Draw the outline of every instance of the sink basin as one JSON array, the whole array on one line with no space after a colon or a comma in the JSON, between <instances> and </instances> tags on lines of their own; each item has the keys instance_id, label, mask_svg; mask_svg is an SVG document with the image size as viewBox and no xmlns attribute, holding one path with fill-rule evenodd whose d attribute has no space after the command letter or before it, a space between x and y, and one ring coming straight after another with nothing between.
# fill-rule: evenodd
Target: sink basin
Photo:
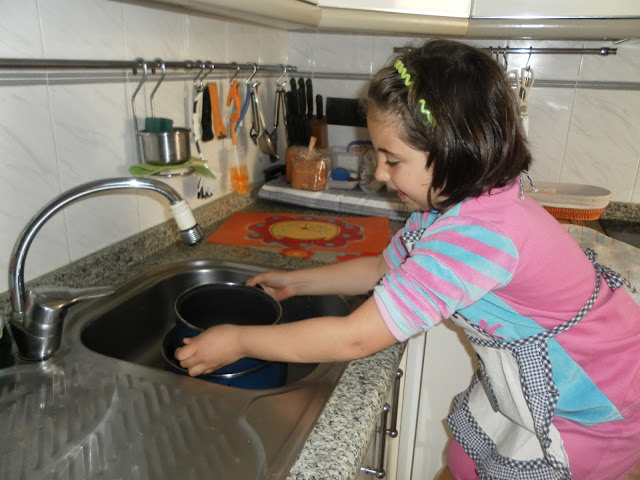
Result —
<instances>
[{"instance_id":1,"label":"sink basin","mask_svg":"<svg viewBox=\"0 0 640 480\"><path fill-rule=\"evenodd\" d=\"M314 425L345 370L347 363L291 364L286 384L278 388L252 389L229 387L165 371L161 350L162 339L174 323L174 300L183 290L204 283L216 281L242 282L264 269L258 267L210 260L180 261L151 269L116 288L116 294L72 307L67 317L61 348L51 359L41 363L22 363L0 370L0 425L7 425L0 456L0 478L57 479L137 478L143 480L166 480L178 478L241 480L281 480L286 478ZM293 298L283 302L283 321L288 322L319 315L345 315L361 301L358 297L325 296Z\"/></svg>"},{"instance_id":2,"label":"sink basin","mask_svg":"<svg viewBox=\"0 0 640 480\"><path fill-rule=\"evenodd\" d=\"M263 269L245 265L205 261L193 261L168 265L135 279L122 287L112 296L92 305L92 312L80 334L82 343L91 350L100 354L141 365L161 369L168 368L161 349L166 334L175 326L176 320L174 305L179 295L189 288L207 283L220 282L242 283ZM282 315L280 324L318 316L345 316L351 311L345 298L337 296L300 296L281 301ZM292 364L288 364L286 386L307 376L317 368L318 364Z\"/></svg>"},{"instance_id":3,"label":"sink basin","mask_svg":"<svg viewBox=\"0 0 640 480\"><path fill-rule=\"evenodd\" d=\"M175 325L174 302L185 289L209 282L242 282L265 269L260 267L212 260L189 260L156 267L117 287L114 295L78 305L68 314L61 351L53 360L57 363L51 371L55 378L38 375L31 388L37 391L57 386L61 377L78 388L83 385L86 402L103 405L104 416L93 431L77 429L77 440L57 424L48 421L45 433L41 432L42 419L37 416L43 410L33 411L32 424L12 441L18 446L32 437L56 439L63 435L69 452L85 451L93 459L105 459L83 473L82 479L100 478L105 468L131 479L134 469L139 478L158 480L183 476L185 472L196 472L190 478L237 480L284 479L346 368L347 363L289 364L286 382L282 387L263 389L234 388L174 373L166 368L161 348L164 337ZM283 301L281 322L290 322L317 316L345 316L363 300L358 297L324 296L300 296ZM51 406L52 411L60 412L62 424L77 422L90 425L91 409L79 410L64 399L51 393L48 397L64 404ZM40 467L53 471L52 465L65 465L70 459L56 456L54 449L51 460L41 462ZM11 385L22 382L17 374L3 378L0 374L0 398L3 383ZM92 452L97 437L111 441L99 452ZM82 469L89 460L73 457Z\"/></svg>"}]
</instances>

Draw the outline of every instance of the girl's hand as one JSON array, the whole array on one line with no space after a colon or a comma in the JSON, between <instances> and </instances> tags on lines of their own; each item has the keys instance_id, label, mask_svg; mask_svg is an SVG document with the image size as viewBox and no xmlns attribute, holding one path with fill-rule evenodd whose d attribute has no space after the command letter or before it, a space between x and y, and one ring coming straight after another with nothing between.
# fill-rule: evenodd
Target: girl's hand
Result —
<instances>
[{"instance_id":1,"label":"girl's hand","mask_svg":"<svg viewBox=\"0 0 640 480\"><path fill-rule=\"evenodd\" d=\"M226 365L230 364L244 357L241 351L237 328L232 325L220 325L208 329L196 337L184 339L185 346L176 349L174 356L180 362L181 367L188 369L189 376L196 376L211 373Z\"/></svg>"},{"instance_id":2,"label":"girl's hand","mask_svg":"<svg viewBox=\"0 0 640 480\"><path fill-rule=\"evenodd\" d=\"M276 300L281 301L297 295L290 279L292 272L277 270L271 270L259 274L247 280L246 284L250 286L260 285L269 294Z\"/></svg>"}]
</instances>

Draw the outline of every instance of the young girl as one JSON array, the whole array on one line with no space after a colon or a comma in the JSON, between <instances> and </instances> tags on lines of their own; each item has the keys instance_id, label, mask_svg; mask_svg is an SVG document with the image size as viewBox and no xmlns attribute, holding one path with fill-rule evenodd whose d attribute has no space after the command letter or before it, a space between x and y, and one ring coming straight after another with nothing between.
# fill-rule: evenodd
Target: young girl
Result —
<instances>
[{"instance_id":1,"label":"young girl","mask_svg":"<svg viewBox=\"0 0 640 480\"><path fill-rule=\"evenodd\" d=\"M316 362L350 360L368 355L429 329L447 317L462 328L478 356L479 368L468 390L456 396L448 422L454 436L447 453L449 467L455 479L621 479L640 461L640 307L620 284L624 281L589 259L568 234L541 206L523 194L522 177L532 160L520 127L515 97L500 67L486 53L461 43L438 40L408 51L373 77L364 100L370 136L379 159L375 177L416 210L381 255L298 271L271 271L255 276L247 284L260 284L279 301L295 295L374 293L362 306L345 318L326 317L267 327L218 326L184 343L175 356L192 376L211 372L244 356L291 362Z\"/></svg>"}]
</instances>

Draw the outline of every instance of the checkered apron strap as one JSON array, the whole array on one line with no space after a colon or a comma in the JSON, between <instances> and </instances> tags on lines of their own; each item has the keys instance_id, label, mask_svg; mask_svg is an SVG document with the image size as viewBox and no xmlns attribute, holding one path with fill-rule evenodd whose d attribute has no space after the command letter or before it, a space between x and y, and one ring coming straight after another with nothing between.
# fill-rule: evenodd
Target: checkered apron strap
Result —
<instances>
[{"instance_id":1,"label":"checkered apron strap","mask_svg":"<svg viewBox=\"0 0 640 480\"><path fill-rule=\"evenodd\" d=\"M419 229L408 231L403 233L400 237L408 254L413 250L415 242L417 242L423 235L427 228L419 228Z\"/></svg>"},{"instance_id":2,"label":"checkered apron strap","mask_svg":"<svg viewBox=\"0 0 640 480\"><path fill-rule=\"evenodd\" d=\"M584 249L584 251L598 273L606 282L611 289L615 290L623 286L627 286L632 292L637 293L637 291L635 287L631 285L629 281L619 273L608 267L600 264L596 262L597 256L597 252L590 248Z\"/></svg>"}]
</instances>

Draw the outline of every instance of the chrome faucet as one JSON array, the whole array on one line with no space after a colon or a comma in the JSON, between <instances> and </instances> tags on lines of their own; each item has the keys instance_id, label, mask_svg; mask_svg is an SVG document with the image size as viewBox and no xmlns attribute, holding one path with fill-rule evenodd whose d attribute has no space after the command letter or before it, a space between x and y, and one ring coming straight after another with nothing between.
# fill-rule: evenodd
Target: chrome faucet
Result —
<instances>
[{"instance_id":1,"label":"chrome faucet","mask_svg":"<svg viewBox=\"0 0 640 480\"><path fill-rule=\"evenodd\" d=\"M81 288L47 287L37 287L29 291L25 299L24 276L25 259L30 246L40 228L58 211L82 198L103 192L123 189L150 190L161 194L169 200L170 208L180 231L181 238L185 244L192 246L199 244L203 238L202 228L197 223L189 206L176 190L161 181L146 178L142 179L126 177L100 180L86 183L62 193L39 211L27 224L17 239L11 255L9 269L9 290L12 309L9 320L13 336L21 358L31 361L42 361L51 357L60 347L64 320L69 306L80 301L112 294L114 290L109 287Z\"/></svg>"}]
</instances>

